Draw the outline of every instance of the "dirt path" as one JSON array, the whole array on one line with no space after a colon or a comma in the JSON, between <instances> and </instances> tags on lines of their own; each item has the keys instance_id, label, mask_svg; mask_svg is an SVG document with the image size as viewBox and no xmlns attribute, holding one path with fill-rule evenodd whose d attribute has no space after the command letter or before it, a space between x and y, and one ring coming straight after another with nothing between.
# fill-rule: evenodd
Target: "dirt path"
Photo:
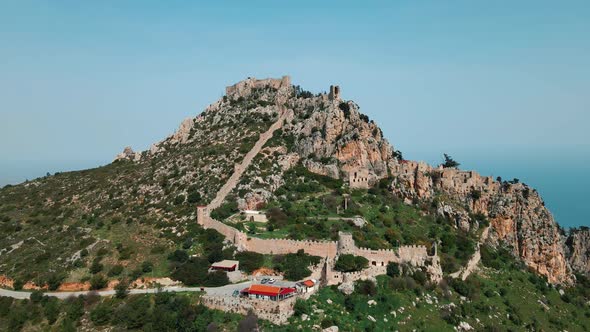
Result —
<instances>
[{"instance_id":1,"label":"dirt path","mask_svg":"<svg viewBox=\"0 0 590 332\"><path fill-rule=\"evenodd\" d=\"M490 226L487 226L482 232L480 239L477 244L477 248L475 252L467 263L465 267L454 273L449 275L454 278L460 278L464 281L476 268L481 259L481 254L480 249L481 245L485 242L488 236Z\"/></svg>"}]
</instances>

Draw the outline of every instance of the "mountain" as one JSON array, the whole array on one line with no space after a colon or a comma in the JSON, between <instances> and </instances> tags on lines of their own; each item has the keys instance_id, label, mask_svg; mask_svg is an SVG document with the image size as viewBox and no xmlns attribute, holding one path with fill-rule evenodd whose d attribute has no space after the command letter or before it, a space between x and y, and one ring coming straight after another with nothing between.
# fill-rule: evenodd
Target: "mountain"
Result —
<instances>
[{"instance_id":1,"label":"mountain","mask_svg":"<svg viewBox=\"0 0 590 332\"><path fill-rule=\"evenodd\" d=\"M589 269L588 229L576 230L566 236L545 206L537 191L515 179L508 181L458 169L458 165L450 156L444 165L432 166L422 162L409 161L387 141L376 123L360 112L358 105L342 98L340 87L331 85L329 93L314 94L291 84L289 76L278 79L247 79L226 88L226 94L194 118L185 119L174 134L155 144L147 151L135 152L128 146L111 164L88 170L55 174L0 189L0 273L3 286L16 288L85 289L92 287L98 274L114 280L122 277L161 280L169 277L188 282L179 257L189 255L202 259L201 265L242 256L223 235L196 225L197 206L207 204L212 208L211 216L253 237L322 241L338 241L341 231L350 232L356 246L370 251L387 252L403 245L422 248L439 256L445 278L460 295L468 287L451 280L460 276L465 279L483 263L483 276L495 274L508 285L517 277L545 302L545 290L559 288L578 289ZM240 217L239 211L265 209L269 220L263 227ZM295 273L278 261L273 265L286 274ZM193 283L216 283L205 274ZM407 267L415 279L423 280L418 269ZM336 299L327 287L321 295ZM572 310L568 301L563 306L561 313ZM470 317L456 312L450 316Z\"/></svg>"}]
</instances>

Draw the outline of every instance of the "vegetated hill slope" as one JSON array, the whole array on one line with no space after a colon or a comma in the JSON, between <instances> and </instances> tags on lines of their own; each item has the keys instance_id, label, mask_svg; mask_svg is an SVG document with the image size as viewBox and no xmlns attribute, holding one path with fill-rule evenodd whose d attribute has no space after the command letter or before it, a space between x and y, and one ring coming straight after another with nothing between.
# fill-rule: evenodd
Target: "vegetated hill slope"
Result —
<instances>
[{"instance_id":1,"label":"vegetated hill slope","mask_svg":"<svg viewBox=\"0 0 590 332\"><path fill-rule=\"evenodd\" d=\"M6 186L0 192L0 274L25 281L36 281L41 284L63 271L72 271L68 278L75 282L84 272L86 249L93 255L101 247L108 251L106 264L115 264L118 260L129 269L149 258L158 262L169 251L175 248L180 235L186 232L186 227L195 223L195 206L210 200L233 171L234 164L242 159L263 132L276 120L278 113L275 103L276 91L272 89L261 89L253 92L248 99L218 101L194 119L185 120L179 131L140 155L127 150L127 158L120 158L111 164L94 169L56 174L13 186Z\"/></svg>"},{"instance_id":2,"label":"vegetated hill slope","mask_svg":"<svg viewBox=\"0 0 590 332\"><path fill-rule=\"evenodd\" d=\"M278 95L282 106L292 110L295 118L282 126L259 154L221 210L234 211L236 202L242 208L257 208L285 198L287 193L278 189L285 185L287 172L297 167L348 184L350 175L365 177L371 186L381 184L400 200L421 210L423 215L443 218L451 227L475 234L481 222L492 222L491 241L495 244L505 245L528 266L555 283L571 282L571 272L566 261L558 227L536 192L523 184L481 177L474 172L466 172L407 161L385 140L379 127L358 109L354 102L341 100L338 95L313 94L293 86L279 86L272 80L258 84L253 78L239 83L197 117L183 122L178 132L144 152L136 153L128 149L112 164L91 170L58 174L3 188L0 192L0 273L25 281L32 280L42 283L66 271L68 279L77 280L86 274L85 248L91 251L101 248L107 264L115 264L117 259L130 269L149 259L156 263L154 275L166 273L164 257L180 244L189 227L194 227L195 205L209 202L256 140L278 118ZM372 223L380 217L375 213Z\"/></svg>"}]
</instances>

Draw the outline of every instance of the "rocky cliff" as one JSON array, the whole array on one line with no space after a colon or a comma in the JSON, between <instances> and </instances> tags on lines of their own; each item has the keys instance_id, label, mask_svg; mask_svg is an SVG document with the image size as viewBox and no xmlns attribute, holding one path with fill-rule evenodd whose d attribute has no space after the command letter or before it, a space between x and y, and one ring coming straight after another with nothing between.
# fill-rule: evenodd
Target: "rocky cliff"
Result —
<instances>
[{"instance_id":1,"label":"rocky cliff","mask_svg":"<svg viewBox=\"0 0 590 332\"><path fill-rule=\"evenodd\" d=\"M489 243L507 245L516 256L522 259L529 268L548 278L551 283L571 283L572 277L565 255L559 228L536 190L516 181L500 181L480 175L473 171L464 171L452 168L434 167L421 162L400 160L399 155L383 136L379 127L365 115L360 112L357 104L326 93L315 95L296 89L287 103L288 107L294 110L295 117L292 122L284 125L282 131L246 173L246 177L234 192L239 198L242 208L254 208L262 206L272 197L272 191L282 184L282 175L284 171L299 161L312 172L348 182L351 175L359 171L366 171L369 185L373 185L381 179L391 177L393 191L408 203L431 202L437 205L437 213L450 219L456 227L466 230L477 229L482 218L488 220L492 225Z\"/></svg>"},{"instance_id":2,"label":"rocky cliff","mask_svg":"<svg viewBox=\"0 0 590 332\"><path fill-rule=\"evenodd\" d=\"M583 274L590 275L590 229L586 227L582 227L578 229L572 229L569 233L566 240L566 254L569 263L574 270Z\"/></svg>"}]
</instances>

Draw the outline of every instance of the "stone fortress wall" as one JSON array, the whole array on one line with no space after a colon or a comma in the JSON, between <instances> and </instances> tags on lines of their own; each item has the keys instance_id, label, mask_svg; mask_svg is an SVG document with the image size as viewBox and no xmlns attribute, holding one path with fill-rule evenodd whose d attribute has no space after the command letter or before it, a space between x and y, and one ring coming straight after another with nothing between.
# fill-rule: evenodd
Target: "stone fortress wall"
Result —
<instances>
[{"instance_id":1,"label":"stone fortress wall","mask_svg":"<svg viewBox=\"0 0 590 332\"><path fill-rule=\"evenodd\" d=\"M269 88L277 89L289 87L291 84L291 80L289 76L284 76L280 79L269 78L265 79L248 78L235 84L231 86L226 87L226 96L245 96L249 94L254 89L271 87Z\"/></svg>"},{"instance_id":2,"label":"stone fortress wall","mask_svg":"<svg viewBox=\"0 0 590 332\"><path fill-rule=\"evenodd\" d=\"M414 266L425 266L427 262L438 258L435 251L434 255L429 255L426 246L418 245L401 246L396 249L383 249L377 250L357 247L351 234L340 232L338 241L326 241L275 239L264 239L252 237L245 233L210 217L208 207L200 205L197 209L197 222L205 228L215 229L223 235L241 251L251 251L266 254L282 254L295 253L299 250L303 250L308 254L321 257L326 259L331 270L338 256L344 254L351 254L369 259L369 269L360 272L357 277L372 275L384 274L389 262L405 263ZM345 274L334 271L329 270L327 284L337 284L343 280ZM349 278L354 277L350 274Z\"/></svg>"}]
</instances>

